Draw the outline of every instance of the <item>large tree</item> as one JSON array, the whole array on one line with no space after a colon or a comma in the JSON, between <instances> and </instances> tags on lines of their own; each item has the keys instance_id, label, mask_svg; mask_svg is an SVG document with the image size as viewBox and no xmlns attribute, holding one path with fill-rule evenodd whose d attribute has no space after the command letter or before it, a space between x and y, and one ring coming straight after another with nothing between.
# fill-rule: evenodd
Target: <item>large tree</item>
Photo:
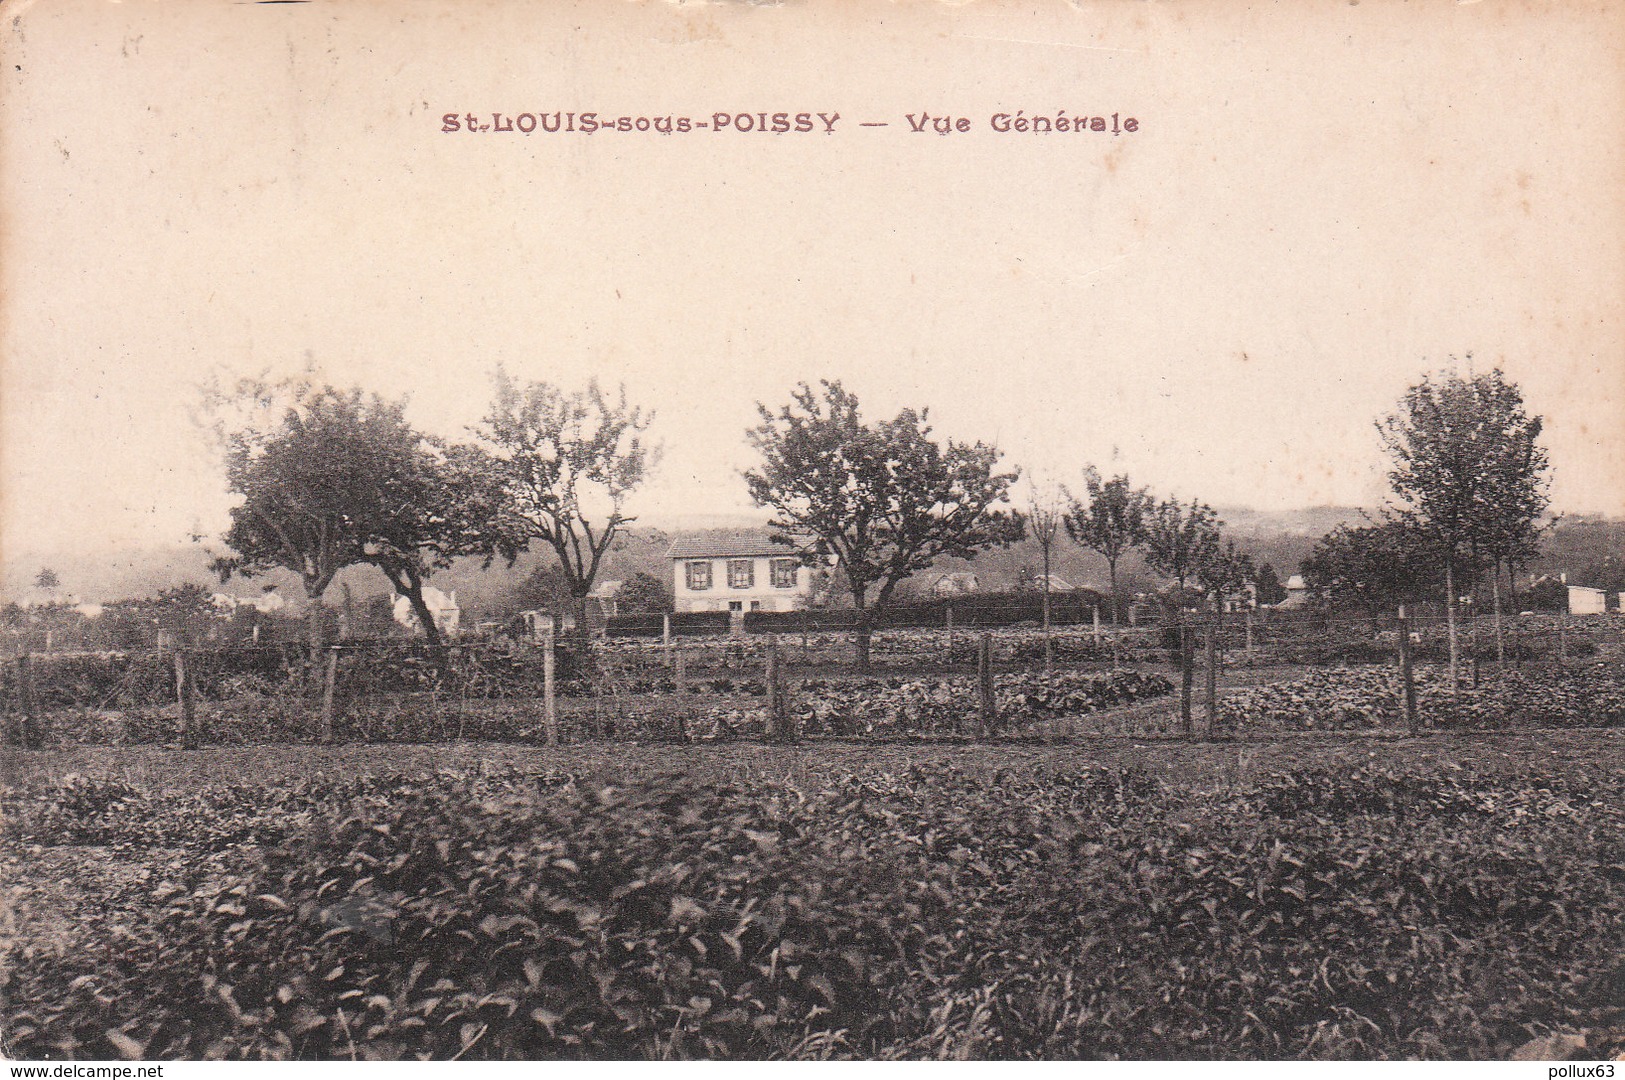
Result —
<instances>
[{"instance_id":1,"label":"large tree","mask_svg":"<svg viewBox=\"0 0 1625 1080\"><path fill-rule=\"evenodd\" d=\"M1121 614L1121 596L1118 579L1118 564L1124 554L1144 544L1147 537L1147 518L1154 508L1154 501L1145 489L1134 487L1126 476L1120 475L1105 480L1092 465L1085 469L1086 498L1070 497L1065 526L1069 537L1076 543L1101 555L1107 560L1112 603L1112 623L1119 624Z\"/></svg>"},{"instance_id":2,"label":"large tree","mask_svg":"<svg viewBox=\"0 0 1625 1080\"><path fill-rule=\"evenodd\" d=\"M368 524L384 516L408 494L400 488L400 453L416 445L402 417L403 404L355 389L341 390L303 380L286 380L275 384L249 378L228 389L207 388L204 399L223 447L228 489L241 500L231 511L231 524L223 539L234 554L217 559L213 565L223 580L284 569L299 575L308 605L308 635L313 654L323 646L323 595L340 569L365 561Z\"/></svg>"},{"instance_id":3,"label":"large tree","mask_svg":"<svg viewBox=\"0 0 1625 1080\"><path fill-rule=\"evenodd\" d=\"M886 606L903 579L929 568L940 556L972 559L980 549L1019 541L1025 531L1020 514L1000 509L1020 473L998 470L1000 451L985 444L933 440L926 410L903 409L894 419L864 422L857 397L837 382L822 381L818 390L801 383L789 403L776 412L758 403L761 423L747 434L763 461L744 475L755 504L775 511L771 526L775 540L800 550L804 557L833 556L842 571L857 614L856 659L859 670L868 671L873 609Z\"/></svg>"},{"instance_id":4,"label":"large tree","mask_svg":"<svg viewBox=\"0 0 1625 1080\"><path fill-rule=\"evenodd\" d=\"M1535 520L1545 507L1546 457L1536 442L1542 430L1542 418L1526 413L1520 389L1497 369L1485 374L1463 376L1453 371L1427 376L1407 390L1397 410L1377 423L1393 465L1389 477L1395 497L1395 513L1431 547L1444 566L1451 685L1456 686L1459 664L1457 617L1458 576L1485 558L1518 558L1531 537Z\"/></svg>"},{"instance_id":5,"label":"large tree","mask_svg":"<svg viewBox=\"0 0 1625 1080\"><path fill-rule=\"evenodd\" d=\"M440 630L424 598L424 587L433 571L450 567L457 556L480 557L487 568L500 554L511 564L527 540L522 525L509 510L500 464L479 446L445 445L420 436L414 446L405 432L400 446L396 447L398 469L394 481L397 498L365 531L362 560L380 569L399 595L407 599L430 645L440 644Z\"/></svg>"},{"instance_id":6,"label":"large tree","mask_svg":"<svg viewBox=\"0 0 1625 1080\"><path fill-rule=\"evenodd\" d=\"M626 514L626 504L653 467L659 450L643 438L653 415L629 404L623 387L612 397L592 381L585 390L566 391L540 380L522 384L500 369L495 374L495 399L478 432L498 463L511 518L529 541L543 541L556 555L570 597L581 645L588 641L586 602L606 556L633 518Z\"/></svg>"},{"instance_id":7,"label":"large tree","mask_svg":"<svg viewBox=\"0 0 1625 1080\"><path fill-rule=\"evenodd\" d=\"M1334 605L1357 607L1375 624L1378 616L1400 604L1420 602L1437 594L1444 566L1431 545L1402 520L1395 519L1364 526L1341 525L1321 538L1299 568L1308 586L1326 595Z\"/></svg>"},{"instance_id":8,"label":"large tree","mask_svg":"<svg viewBox=\"0 0 1625 1080\"><path fill-rule=\"evenodd\" d=\"M1549 505L1547 454L1537 441L1543 429L1542 417L1527 417L1519 389L1498 379L1486 386L1503 433L1484 467L1489 490L1485 500L1485 513L1471 543L1489 573L1498 662L1505 661L1505 639L1500 575L1504 569L1510 582L1516 570L1539 557L1541 535L1552 523L1543 520Z\"/></svg>"}]
</instances>

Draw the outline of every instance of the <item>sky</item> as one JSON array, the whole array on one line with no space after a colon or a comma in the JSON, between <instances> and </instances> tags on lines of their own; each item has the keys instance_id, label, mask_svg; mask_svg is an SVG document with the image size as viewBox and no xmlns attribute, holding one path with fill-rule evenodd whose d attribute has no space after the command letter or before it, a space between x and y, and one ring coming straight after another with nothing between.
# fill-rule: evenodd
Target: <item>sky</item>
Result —
<instances>
[{"instance_id":1,"label":"sky","mask_svg":"<svg viewBox=\"0 0 1625 1080\"><path fill-rule=\"evenodd\" d=\"M222 531L229 502L217 459L191 417L202 380L297 372L411 398L410 417L427 431L458 438L484 411L494 367L573 388L595 377L654 410L664 460L631 509L650 520L748 512L746 428L802 380L841 379L874 417L925 405L940 436L994 442L1029 473L1073 484L1089 462L1180 497L1264 509L1380 503L1386 486L1375 422L1422 373L1457 362L1503 367L1546 421L1556 509L1625 513L1625 13L1579 2L1409 5L1383 0L1292 5L1229 3L877 3L765 6L650 2L237 4L214 0L14 0L4 8L0 85L0 560L175 542ZM445 131L444 116L557 112L712 120L713 113L814 113L809 132L543 133ZM995 132L995 114L1057 115L1136 118L1136 132ZM966 131L912 131L921 113L967 119Z\"/></svg>"}]
</instances>

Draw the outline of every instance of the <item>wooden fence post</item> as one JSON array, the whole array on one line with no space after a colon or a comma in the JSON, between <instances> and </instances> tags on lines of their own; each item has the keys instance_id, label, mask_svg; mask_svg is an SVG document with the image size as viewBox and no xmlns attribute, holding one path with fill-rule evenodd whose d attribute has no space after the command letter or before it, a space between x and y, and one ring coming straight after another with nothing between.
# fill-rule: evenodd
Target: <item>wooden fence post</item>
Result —
<instances>
[{"instance_id":1,"label":"wooden fence post","mask_svg":"<svg viewBox=\"0 0 1625 1080\"><path fill-rule=\"evenodd\" d=\"M1566 626L1560 621L1558 626L1559 656L1560 660L1566 661L1568 657L1567 643L1566 638Z\"/></svg>"},{"instance_id":2,"label":"wooden fence post","mask_svg":"<svg viewBox=\"0 0 1625 1080\"><path fill-rule=\"evenodd\" d=\"M662 645L668 648L671 644L671 617L670 613L662 613Z\"/></svg>"},{"instance_id":3,"label":"wooden fence post","mask_svg":"<svg viewBox=\"0 0 1625 1080\"><path fill-rule=\"evenodd\" d=\"M993 684L992 659L992 633L983 631L978 641L978 669L979 715L981 733L985 738L993 732L997 720Z\"/></svg>"},{"instance_id":4,"label":"wooden fence post","mask_svg":"<svg viewBox=\"0 0 1625 1080\"><path fill-rule=\"evenodd\" d=\"M1094 645L1098 647L1101 639L1101 623L1099 605L1093 605L1092 610L1092 640Z\"/></svg>"},{"instance_id":5,"label":"wooden fence post","mask_svg":"<svg viewBox=\"0 0 1625 1080\"><path fill-rule=\"evenodd\" d=\"M556 670L555 635L550 627L543 640L543 684L544 730L545 745L555 748L559 742L559 738L556 697Z\"/></svg>"},{"instance_id":6,"label":"wooden fence post","mask_svg":"<svg viewBox=\"0 0 1625 1080\"><path fill-rule=\"evenodd\" d=\"M1254 650L1254 624L1255 614L1253 608L1248 608L1246 612L1245 625L1245 652L1250 659Z\"/></svg>"},{"instance_id":7,"label":"wooden fence post","mask_svg":"<svg viewBox=\"0 0 1625 1080\"><path fill-rule=\"evenodd\" d=\"M339 655L339 646L333 646L329 648L323 683L323 691L319 735L319 741L323 744L330 744L334 742L336 674Z\"/></svg>"},{"instance_id":8,"label":"wooden fence post","mask_svg":"<svg viewBox=\"0 0 1625 1080\"><path fill-rule=\"evenodd\" d=\"M1217 697L1217 683L1218 655L1216 627L1210 624L1205 631L1206 670L1205 675L1205 689L1208 736L1210 740L1216 737L1218 726Z\"/></svg>"},{"instance_id":9,"label":"wooden fence post","mask_svg":"<svg viewBox=\"0 0 1625 1080\"><path fill-rule=\"evenodd\" d=\"M768 705L768 734L773 741L786 743L794 740L789 720L780 640L777 633L766 634L765 649L765 676Z\"/></svg>"},{"instance_id":10,"label":"wooden fence post","mask_svg":"<svg viewBox=\"0 0 1625 1080\"><path fill-rule=\"evenodd\" d=\"M198 744L194 682L188 655L185 650L177 650L174 655L177 700L179 713L180 742L183 749L195 749Z\"/></svg>"},{"instance_id":11,"label":"wooden fence post","mask_svg":"<svg viewBox=\"0 0 1625 1080\"><path fill-rule=\"evenodd\" d=\"M25 651L17 658L17 668L19 703L21 715L19 737L22 746L29 749L40 749L43 743L41 728L34 691L32 656Z\"/></svg>"},{"instance_id":12,"label":"wooden fence post","mask_svg":"<svg viewBox=\"0 0 1625 1080\"><path fill-rule=\"evenodd\" d=\"M1399 658L1403 692L1403 700L1407 729L1413 736L1419 732L1419 720L1412 660L1409 624L1404 607L1398 609Z\"/></svg>"}]
</instances>

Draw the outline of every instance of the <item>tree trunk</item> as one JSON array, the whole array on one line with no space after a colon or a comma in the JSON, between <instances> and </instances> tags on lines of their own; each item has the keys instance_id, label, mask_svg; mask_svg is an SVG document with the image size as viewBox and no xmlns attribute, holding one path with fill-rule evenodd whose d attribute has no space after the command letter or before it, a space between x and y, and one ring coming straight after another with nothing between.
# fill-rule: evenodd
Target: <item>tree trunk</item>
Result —
<instances>
[{"instance_id":1,"label":"tree trunk","mask_svg":"<svg viewBox=\"0 0 1625 1080\"><path fill-rule=\"evenodd\" d=\"M572 606L576 624L574 636L580 662L584 664L590 663L591 633L587 617L587 593L572 594Z\"/></svg>"},{"instance_id":2,"label":"tree trunk","mask_svg":"<svg viewBox=\"0 0 1625 1080\"><path fill-rule=\"evenodd\" d=\"M414 566L380 559L375 563L390 582L398 596L406 598L430 646L439 646L442 642L439 630L433 615L428 608L423 595L424 585L423 576Z\"/></svg>"},{"instance_id":3,"label":"tree trunk","mask_svg":"<svg viewBox=\"0 0 1625 1080\"><path fill-rule=\"evenodd\" d=\"M1116 630L1119 623L1119 601L1117 571L1117 561L1109 558L1108 562L1109 576L1109 586L1111 593L1112 627Z\"/></svg>"},{"instance_id":4,"label":"tree trunk","mask_svg":"<svg viewBox=\"0 0 1625 1080\"><path fill-rule=\"evenodd\" d=\"M1051 635L1051 589L1050 574L1051 568L1050 549L1047 543L1043 548L1044 578L1042 598L1043 648L1043 670L1049 673L1053 664L1053 647Z\"/></svg>"},{"instance_id":5,"label":"tree trunk","mask_svg":"<svg viewBox=\"0 0 1625 1080\"><path fill-rule=\"evenodd\" d=\"M1446 559L1446 603L1448 650L1448 673L1450 690L1453 694L1458 687L1459 654L1456 612L1455 579L1452 560Z\"/></svg>"},{"instance_id":6,"label":"tree trunk","mask_svg":"<svg viewBox=\"0 0 1625 1080\"><path fill-rule=\"evenodd\" d=\"M1490 573L1490 610L1495 614L1495 662L1498 667L1507 663L1507 647L1506 630L1501 624L1501 567L1495 567Z\"/></svg>"},{"instance_id":7,"label":"tree trunk","mask_svg":"<svg viewBox=\"0 0 1625 1080\"><path fill-rule=\"evenodd\" d=\"M433 615L428 608L424 598L421 584L417 584L405 593L410 605L424 632L426 640L430 646L439 646L442 642L441 636Z\"/></svg>"},{"instance_id":8,"label":"tree trunk","mask_svg":"<svg viewBox=\"0 0 1625 1080\"><path fill-rule=\"evenodd\" d=\"M1180 714L1182 734L1189 739L1193 733L1192 705L1194 662L1194 639L1182 608L1179 614L1179 656L1181 683L1180 688Z\"/></svg>"},{"instance_id":9,"label":"tree trunk","mask_svg":"<svg viewBox=\"0 0 1625 1080\"><path fill-rule=\"evenodd\" d=\"M307 640L309 651L309 670L312 680L316 678L322 662L324 639L324 621L325 608L322 601L322 591L317 591L307 583Z\"/></svg>"},{"instance_id":10,"label":"tree trunk","mask_svg":"<svg viewBox=\"0 0 1625 1080\"><path fill-rule=\"evenodd\" d=\"M1111 591L1112 623L1112 658L1114 670L1121 667L1120 650L1119 602L1116 559L1108 559L1109 573L1109 587Z\"/></svg>"},{"instance_id":11,"label":"tree trunk","mask_svg":"<svg viewBox=\"0 0 1625 1080\"><path fill-rule=\"evenodd\" d=\"M853 594L856 613L856 619L854 645L854 656L857 673L866 675L871 673L871 647L872 627L869 613L865 606L865 597L854 590Z\"/></svg>"}]
</instances>

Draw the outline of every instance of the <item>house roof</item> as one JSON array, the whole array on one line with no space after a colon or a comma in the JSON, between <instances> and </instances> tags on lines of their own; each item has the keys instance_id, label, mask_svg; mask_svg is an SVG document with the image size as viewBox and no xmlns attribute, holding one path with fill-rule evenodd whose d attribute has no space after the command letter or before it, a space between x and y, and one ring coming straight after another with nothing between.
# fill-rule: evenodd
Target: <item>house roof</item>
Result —
<instances>
[{"instance_id":1,"label":"house roof","mask_svg":"<svg viewBox=\"0 0 1625 1080\"><path fill-rule=\"evenodd\" d=\"M673 559L772 556L790 556L796 553L795 547L773 543L765 532L742 533L678 538L674 540L667 552L667 557Z\"/></svg>"}]
</instances>

